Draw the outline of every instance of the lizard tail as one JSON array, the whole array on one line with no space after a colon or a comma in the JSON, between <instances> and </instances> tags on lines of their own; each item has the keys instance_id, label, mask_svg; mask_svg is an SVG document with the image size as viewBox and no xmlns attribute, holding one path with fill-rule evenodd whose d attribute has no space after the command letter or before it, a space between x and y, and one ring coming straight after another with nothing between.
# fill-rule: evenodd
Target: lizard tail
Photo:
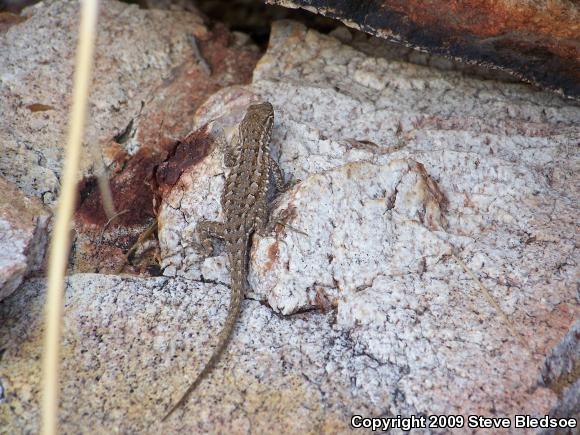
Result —
<instances>
[{"instance_id":1,"label":"lizard tail","mask_svg":"<svg viewBox=\"0 0 580 435\"><path fill-rule=\"evenodd\" d=\"M224 325L219 337L218 343L210 359L197 377L182 396L180 400L175 404L163 418L162 422L166 421L172 414L176 410L184 404L188 400L189 396L212 369L219 359L225 348L230 338L232 333L241 309L241 304L244 292L243 291L244 285L246 278L245 272L246 268L242 261L242 267L232 267L232 277L231 294L228 312Z\"/></svg>"}]
</instances>

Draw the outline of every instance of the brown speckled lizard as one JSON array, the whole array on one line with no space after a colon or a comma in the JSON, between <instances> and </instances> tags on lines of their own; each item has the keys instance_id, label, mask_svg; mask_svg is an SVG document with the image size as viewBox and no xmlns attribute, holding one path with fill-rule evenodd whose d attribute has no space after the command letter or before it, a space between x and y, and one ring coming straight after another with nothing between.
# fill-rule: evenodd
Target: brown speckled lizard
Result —
<instances>
[{"instance_id":1,"label":"brown speckled lizard","mask_svg":"<svg viewBox=\"0 0 580 435\"><path fill-rule=\"evenodd\" d=\"M268 215L267 197L272 175L279 192L284 189L282 171L270 155L269 144L272 130L274 114L272 105L267 102L250 105L239 127L239 137L236 145L227 150L225 154L225 165L231 169L227 177L221 200L224 218L224 222L199 221L197 230L207 255L213 250L211 238L219 238L224 240L230 264L231 278L231 294L228 313L216 347L208 362L181 398L163 418L163 422L178 408L185 403L190 395L217 362L230 337L240 310L246 284L250 239L255 232L262 233L267 225Z\"/></svg>"}]
</instances>

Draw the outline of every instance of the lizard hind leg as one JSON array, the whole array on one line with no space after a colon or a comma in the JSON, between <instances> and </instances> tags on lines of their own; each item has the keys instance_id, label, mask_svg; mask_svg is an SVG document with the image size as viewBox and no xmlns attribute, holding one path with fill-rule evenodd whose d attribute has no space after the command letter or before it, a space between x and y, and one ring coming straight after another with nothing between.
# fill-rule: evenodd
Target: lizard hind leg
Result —
<instances>
[{"instance_id":1,"label":"lizard hind leg","mask_svg":"<svg viewBox=\"0 0 580 435\"><path fill-rule=\"evenodd\" d=\"M198 223L196 229L200 242L202 251L204 255L208 256L212 255L213 251L213 239L224 239L225 235L224 224L220 222L212 221L201 219Z\"/></svg>"},{"instance_id":2,"label":"lizard hind leg","mask_svg":"<svg viewBox=\"0 0 580 435\"><path fill-rule=\"evenodd\" d=\"M265 237L271 230L268 225L269 223L269 206L265 201L260 204L256 204L255 210L255 214L249 228L249 235L257 234L261 237Z\"/></svg>"}]
</instances>

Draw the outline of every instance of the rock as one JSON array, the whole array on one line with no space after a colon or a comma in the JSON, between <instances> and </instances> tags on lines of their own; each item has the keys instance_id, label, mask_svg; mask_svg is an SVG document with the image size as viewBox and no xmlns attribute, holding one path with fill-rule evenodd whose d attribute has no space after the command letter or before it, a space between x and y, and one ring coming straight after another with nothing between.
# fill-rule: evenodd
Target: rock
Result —
<instances>
[{"instance_id":1,"label":"rock","mask_svg":"<svg viewBox=\"0 0 580 435\"><path fill-rule=\"evenodd\" d=\"M314 313L282 318L258 302L247 300L230 346L213 372L200 386L187 406L162 425L160 420L208 358L225 317L229 291L224 286L169 278L139 279L80 273L69 278L67 286L62 355L60 429L61 433L79 433L90 427L92 433L107 433L114 430L124 433L196 431L207 433L269 432L273 427L283 427L290 433L343 432L352 410L368 415L382 415L394 407L393 381L400 375L392 365L381 365L365 354L342 332L333 327L333 314ZM0 384L5 396L0 407L0 424L10 432L38 432L38 416L41 348L43 339L41 324L45 282L37 279L28 282L19 292L0 304L0 318L10 319L0 325L0 340L3 344L3 357L0 361Z\"/></svg>"},{"instance_id":2,"label":"rock","mask_svg":"<svg viewBox=\"0 0 580 435\"><path fill-rule=\"evenodd\" d=\"M580 99L580 78L577 46L580 38L576 24L579 10L577 4L563 1L538 3L532 0L523 0L516 3L508 1L475 1L467 0L456 4L441 0L426 2L413 0L404 2L388 0L373 0L362 3L352 0L266 0L271 4L292 8L302 8L317 14L342 21L346 25L395 42L432 54L444 55L450 58L503 70L527 82L542 86L575 99Z\"/></svg>"},{"instance_id":3,"label":"rock","mask_svg":"<svg viewBox=\"0 0 580 435\"><path fill-rule=\"evenodd\" d=\"M74 1L50 1L38 3L25 11L26 20L9 28L0 38L0 50L3 54L0 75L3 85L0 91L0 140L4 149L0 164L0 173L13 182L27 194L41 198L48 204L53 204L57 195L70 103L70 94L78 23L79 3ZM190 39L193 34L200 37L207 32L200 19L194 15L175 12L141 10L137 6L107 0L101 6L88 117L81 166L83 174L92 172L94 163L102 148L108 145L113 137L124 130L131 118L135 117L155 86L186 59L191 50Z\"/></svg>"},{"instance_id":4,"label":"rock","mask_svg":"<svg viewBox=\"0 0 580 435\"><path fill-rule=\"evenodd\" d=\"M313 306L323 308L326 302L341 307L341 301L348 295L360 292L371 287L377 278L413 274L420 275L441 261L443 257L450 254L450 247L429 232L442 229L441 215L445 205L445 199L422 165L412 160L393 160L383 165L355 161L309 177L278 203L272 218L273 222L287 223L287 229L274 236L259 240L255 252L256 273L251 277L252 288L277 311L287 315Z\"/></svg>"},{"instance_id":5,"label":"rock","mask_svg":"<svg viewBox=\"0 0 580 435\"><path fill-rule=\"evenodd\" d=\"M297 24L285 22L275 24L269 48L254 72L252 85L225 87L206 100L191 121L193 129L157 171L160 254L165 276L157 278L114 277L101 274L80 274L69 277L66 296L60 424L63 433L94 432L276 432L282 427L289 433L351 433L350 417L433 414L472 414L513 417L517 413L539 416L571 409L576 379L572 379L561 398L545 367L560 367L556 360L573 341L573 325L580 313L576 289L578 174L578 107L555 96L522 85L487 81L371 56ZM243 304L241 318L225 355L182 410L163 425L158 421L208 359L226 314L228 298L226 257L203 258L196 249L196 222L201 218L220 219L219 200L224 179L223 144L250 101L271 100L276 112L271 148L287 177L298 181L272 203L272 231L263 237L253 236L249 280L252 290ZM32 280L0 305L0 343L6 343L0 365L0 386L6 401L0 407L0 423L10 431L37 432L44 281ZM498 310L482 295L482 287L488 290L512 323L511 331Z\"/></svg>"},{"instance_id":6,"label":"rock","mask_svg":"<svg viewBox=\"0 0 580 435\"><path fill-rule=\"evenodd\" d=\"M578 373L580 370L580 321L576 321L561 341L555 346L547 357L542 368L542 374L541 385L549 387L562 397L556 407L551 410L550 415L559 418L566 418L575 417L576 421L580 420L580 380ZM545 433L558 433L554 430L550 430Z\"/></svg>"},{"instance_id":7,"label":"rock","mask_svg":"<svg viewBox=\"0 0 580 435\"><path fill-rule=\"evenodd\" d=\"M176 142L190 131L192 114L206 98L222 87L249 82L259 54L256 46L241 40L219 24L208 30L198 14L176 10L146 10L134 5L109 0L102 2L98 23L98 34L86 132L80 171L84 177L79 187L79 208L76 215L72 271L113 273L125 263L125 253L155 218L152 180L155 167L173 152ZM0 35L0 79L3 85L0 89L0 142L3 146L0 158L0 173L29 195L40 198L45 204L53 206L58 193L67 124L78 20L79 3L75 1L46 1L27 9L20 19ZM96 177L101 171L100 159L105 164L117 216L110 220L104 211ZM131 268L135 272L147 273L150 263Z\"/></svg>"},{"instance_id":8,"label":"rock","mask_svg":"<svg viewBox=\"0 0 580 435\"><path fill-rule=\"evenodd\" d=\"M405 408L425 413L508 415L519 413L545 415L561 401L551 388L537 388L544 359L580 314L575 292L576 223L578 192L570 187L577 183L579 107L550 94L534 91L523 85L466 78L457 72L436 70L365 55L340 42L287 21L274 26L268 51L258 64L251 87L224 89L208 100L196 114L197 135L215 138L201 157L164 193L159 212L161 258L166 275L228 284L227 261L224 255L206 259L200 256L195 228L199 218L221 219L219 200L226 171L222 161L224 125L237 123L249 102L268 99L277 110L271 148L289 179L302 180L273 203L271 237L254 236L250 270L251 297L268 303L275 310L286 315L310 310L337 308L336 327L356 341L356 348L382 367L389 366L399 374L395 383L378 374L367 382L386 382L399 400L390 412L401 414ZM499 303L500 313L482 293L482 286Z\"/></svg>"},{"instance_id":9,"label":"rock","mask_svg":"<svg viewBox=\"0 0 580 435\"><path fill-rule=\"evenodd\" d=\"M28 274L39 269L44 258L50 214L36 198L27 197L13 184L0 177L0 300L4 299L17 289Z\"/></svg>"}]
</instances>

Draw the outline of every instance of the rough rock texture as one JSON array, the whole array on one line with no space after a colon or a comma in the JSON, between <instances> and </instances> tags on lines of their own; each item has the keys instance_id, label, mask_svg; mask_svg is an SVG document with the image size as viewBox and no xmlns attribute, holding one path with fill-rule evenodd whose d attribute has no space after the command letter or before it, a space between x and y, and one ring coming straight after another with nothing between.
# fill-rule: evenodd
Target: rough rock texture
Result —
<instances>
[{"instance_id":1,"label":"rough rock texture","mask_svg":"<svg viewBox=\"0 0 580 435\"><path fill-rule=\"evenodd\" d=\"M546 359L542 371L542 385L548 386L562 397L560 403L551 411L551 415L557 417L574 417L580 422L580 321L577 321L572 327L564 338L555 346ZM555 431L546 431L549 433L555 433Z\"/></svg>"},{"instance_id":2,"label":"rough rock texture","mask_svg":"<svg viewBox=\"0 0 580 435\"><path fill-rule=\"evenodd\" d=\"M528 82L554 90L559 93L580 100L580 55L579 48L580 36L580 10L576 1L560 0L540 2L534 0L470 0L462 1L432 0L428 1L372 0L363 2L351 0L267 0L267 3L294 8L302 8L327 17L340 19L345 24L369 33L432 53L444 55L504 70Z\"/></svg>"},{"instance_id":3,"label":"rough rock texture","mask_svg":"<svg viewBox=\"0 0 580 435\"><path fill-rule=\"evenodd\" d=\"M391 411L393 400L383 401L383 397L399 397L388 381L401 376L389 365L381 365L334 326L334 315L314 312L282 318L257 301L246 301L237 331L228 350L212 376L200 386L186 410L162 425L159 419L193 376L192 367L199 367L208 358L225 315L229 291L223 286L169 278L137 279L88 274L70 277L66 291L65 330L63 350L61 425L62 433L84 433L89 427L91 433L175 433L180 430L202 433L265 433L281 427L290 433L327 433L344 432L349 414L353 411L380 416ZM0 389L5 392L0 408L0 424L10 432L37 432L42 329L40 316L44 299L44 281L32 280L0 306L0 318L9 319L0 325L0 341L3 345L3 356L0 362Z\"/></svg>"},{"instance_id":4,"label":"rough rock texture","mask_svg":"<svg viewBox=\"0 0 580 435\"><path fill-rule=\"evenodd\" d=\"M93 80L81 172L85 177L80 186L72 271L116 272L125 260L124 255L140 234L154 219L152 177L154 168L172 152L177 140L192 129L191 118L198 106L211 94L224 86L249 82L259 55L256 48L244 36L233 34L218 25L209 30L198 15L183 11L143 10L134 5L104 0L100 10ZM79 7L78 1L53 1L38 4L26 10L21 21L11 25L0 37L0 144L0 173L18 185L27 194L41 198L46 204L53 205L57 193L66 133ZM107 169L114 203L118 215L110 221L104 212L95 175L102 171L101 158ZM135 271L143 272L145 267L135 267Z\"/></svg>"},{"instance_id":5,"label":"rough rock texture","mask_svg":"<svg viewBox=\"0 0 580 435\"><path fill-rule=\"evenodd\" d=\"M274 231L270 237L254 237L250 277L251 297L266 301L277 312L289 314L317 308L337 307L337 324L361 350L397 376L378 375L371 381L389 386L376 400L392 404L389 412L400 413L409 408L424 413L474 413L512 416L517 412L543 415L559 403L556 391L538 386L543 360L580 314L575 286L577 247L576 219L578 199L578 107L549 94L532 91L524 85L469 79L460 75L367 56L332 39L288 22L275 25L268 52L259 64L251 87L226 89L216 94L197 113L198 136L220 137L226 125L240 119L241 108L252 100L271 100L277 112L272 144L287 177L302 180L277 200L272 216ZM228 283L225 255L204 260L197 251L196 224L200 218L220 219L219 199L224 177L221 143L217 139L165 195L159 213L161 256L166 275ZM478 281L489 290L514 325L515 337L481 292ZM398 402L392 403L395 388Z\"/></svg>"},{"instance_id":6,"label":"rough rock texture","mask_svg":"<svg viewBox=\"0 0 580 435\"><path fill-rule=\"evenodd\" d=\"M275 24L269 47L254 73L252 85L224 88L204 103L193 118L194 131L181 141L158 172L160 243L165 277L144 279L90 274L72 276L67 287L61 425L63 433L158 432L263 433L284 429L290 433L349 433L352 413L368 416L469 413L491 416L542 415L571 406L578 378L573 370L556 389L545 368L566 374L554 364L565 351L576 335L569 331L580 313L576 290L578 175L579 108L550 94L534 91L523 85L486 81L362 54L334 39L287 22ZM249 300L245 300L239 325L222 360L180 413L161 426L159 419L207 360L226 314L228 274L224 255L204 259L196 252L195 226L200 217L220 218L219 200L225 172L222 162L223 141L249 101L269 99L277 110L272 145L286 176L298 182L273 204L272 234L253 238ZM0 304L0 343L5 343L0 362L0 426L13 431L38 430L38 390L43 282L35 279ZM514 337L463 265L490 291L514 324Z\"/></svg>"},{"instance_id":7,"label":"rough rock texture","mask_svg":"<svg viewBox=\"0 0 580 435\"><path fill-rule=\"evenodd\" d=\"M448 71L460 71L469 76L501 81L508 82L519 82L518 79L506 72L498 69L493 69L477 64L463 62L455 58L450 58L445 56L418 50L396 42L377 37L359 30L345 26L337 26L331 31L327 33L344 43L372 57L379 57L391 61L401 61Z\"/></svg>"},{"instance_id":8,"label":"rough rock texture","mask_svg":"<svg viewBox=\"0 0 580 435\"><path fill-rule=\"evenodd\" d=\"M0 140L4 149L0 161L0 172L30 195L40 197L48 204L53 202L57 193L67 121L78 23L79 2L71 1L40 2L25 11L28 20L12 26L0 38L0 49L3 59L0 65L0 101ZM199 18L192 15L165 11L142 11L137 6L113 2L105 2L100 9L99 25L84 152L81 166L84 172L91 169L101 148L109 143L114 135L124 130L130 119L138 114L142 103L147 100L153 86L170 73L171 69L180 65L191 50L189 39L193 35L202 36L206 31Z\"/></svg>"},{"instance_id":9,"label":"rough rock texture","mask_svg":"<svg viewBox=\"0 0 580 435\"><path fill-rule=\"evenodd\" d=\"M36 198L30 198L26 196L13 184L0 177L0 300L10 295L22 282L26 275L40 267L44 257L50 213Z\"/></svg>"}]
</instances>

